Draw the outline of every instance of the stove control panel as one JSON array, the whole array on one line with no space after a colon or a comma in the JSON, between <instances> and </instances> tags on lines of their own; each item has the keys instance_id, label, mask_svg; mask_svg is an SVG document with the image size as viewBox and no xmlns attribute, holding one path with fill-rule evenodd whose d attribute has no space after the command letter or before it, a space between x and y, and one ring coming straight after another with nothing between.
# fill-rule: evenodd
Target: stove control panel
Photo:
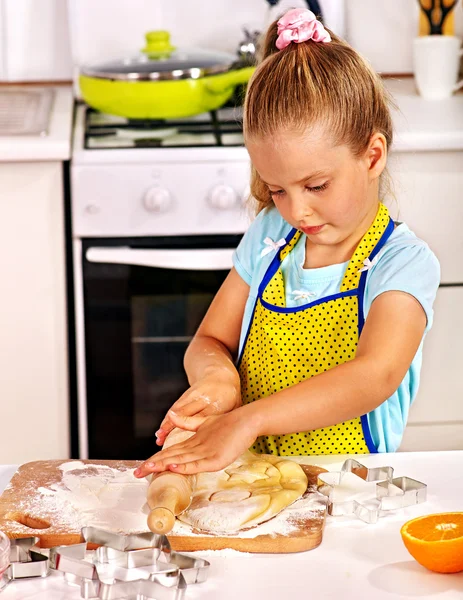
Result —
<instances>
[{"instance_id":1,"label":"stove control panel","mask_svg":"<svg viewBox=\"0 0 463 600\"><path fill-rule=\"evenodd\" d=\"M73 164L71 172L72 184L72 216L74 237L119 237L226 234L243 233L250 225L252 211L245 202L249 189L250 167L248 154L228 160L198 160L198 152L193 153L195 160L177 160L177 154L162 154L163 160L156 160L158 153L154 150L146 156L150 159L136 164Z\"/></svg>"}]
</instances>

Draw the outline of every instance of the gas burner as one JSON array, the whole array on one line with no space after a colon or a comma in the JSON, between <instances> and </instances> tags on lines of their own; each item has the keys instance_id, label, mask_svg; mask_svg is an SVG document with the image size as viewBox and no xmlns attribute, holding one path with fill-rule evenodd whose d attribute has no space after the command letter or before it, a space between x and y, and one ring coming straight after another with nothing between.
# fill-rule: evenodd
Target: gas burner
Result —
<instances>
[{"instance_id":1,"label":"gas burner","mask_svg":"<svg viewBox=\"0 0 463 600\"><path fill-rule=\"evenodd\" d=\"M87 108L85 122L85 149L162 148L203 147L226 146L243 146L242 123L242 116L241 107L232 107L198 115L190 118L161 120L138 120L104 114Z\"/></svg>"},{"instance_id":2,"label":"gas burner","mask_svg":"<svg viewBox=\"0 0 463 600\"><path fill-rule=\"evenodd\" d=\"M154 120L138 119L128 119L127 124L130 128L135 129L151 129L165 126L167 120L163 119Z\"/></svg>"}]
</instances>

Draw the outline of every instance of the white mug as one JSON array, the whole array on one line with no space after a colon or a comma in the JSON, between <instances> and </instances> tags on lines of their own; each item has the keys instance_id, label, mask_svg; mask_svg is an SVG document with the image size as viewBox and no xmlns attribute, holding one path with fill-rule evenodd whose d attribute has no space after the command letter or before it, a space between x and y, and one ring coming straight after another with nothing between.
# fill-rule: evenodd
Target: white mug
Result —
<instances>
[{"instance_id":1,"label":"white mug","mask_svg":"<svg viewBox=\"0 0 463 600\"><path fill-rule=\"evenodd\" d=\"M442 35L419 36L413 40L413 65L416 84L419 92L423 98L431 100L438 100L450 97L452 93L463 87L463 80L457 82L459 69L460 57L462 56L461 41L458 37Z\"/></svg>"}]
</instances>

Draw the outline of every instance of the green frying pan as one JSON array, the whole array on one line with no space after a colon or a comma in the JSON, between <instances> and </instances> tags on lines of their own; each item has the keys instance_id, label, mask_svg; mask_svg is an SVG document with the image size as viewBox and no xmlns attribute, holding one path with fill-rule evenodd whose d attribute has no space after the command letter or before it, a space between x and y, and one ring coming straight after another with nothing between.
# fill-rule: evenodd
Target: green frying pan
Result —
<instances>
[{"instance_id":1,"label":"green frying pan","mask_svg":"<svg viewBox=\"0 0 463 600\"><path fill-rule=\"evenodd\" d=\"M170 45L169 34L163 30L146 33L147 45L138 57L82 68L79 79L82 98L88 105L102 112L134 119L163 119L182 118L217 109L224 105L232 95L237 85L248 83L255 67L236 67L236 57L229 54L198 50L190 51L178 50Z\"/></svg>"}]
</instances>

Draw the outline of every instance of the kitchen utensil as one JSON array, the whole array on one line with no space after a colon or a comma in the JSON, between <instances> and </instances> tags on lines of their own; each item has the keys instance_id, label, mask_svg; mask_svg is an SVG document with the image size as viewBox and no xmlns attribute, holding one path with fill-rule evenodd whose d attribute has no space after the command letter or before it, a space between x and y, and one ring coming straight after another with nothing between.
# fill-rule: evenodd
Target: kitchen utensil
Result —
<instances>
[{"instance_id":1,"label":"kitchen utensil","mask_svg":"<svg viewBox=\"0 0 463 600\"><path fill-rule=\"evenodd\" d=\"M238 55L242 64L249 66L255 66L257 62L258 42L261 35L260 31L254 28L243 26L243 39L240 41L238 49Z\"/></svg>"},{"instance_id":2,"label":"kitchen utensil","mask_svg":"<svg viewBox=\"0 0 463 600\"><path fill-rule=\"evenodd\" d=\"M443 36L433 35L416 37L413 41L413 67L416 85L421 96L429 100L440 100L450 97L452 93L463 87L463 80L457 83L460 59L463 53L460 39L453 36Z\"/></svg>"},{"instance_id":3,"label":"kitchen utensil","mask_svg":"<svg viewBox=\"0 0 463 600\"><path fill-rule=\"evenodd\" d=\"M200 533L183 524L180 529L169 536L170 547L176 551L217 550L229 548L245 552L286 553L305 551L317 547L322 540L326 514L324 497L314 491L318 474L325 470L311 465L301 465L308 478L308 489L303 498L286 509L272 520L242 534L228 537ZM13 477L8 487L0 498L0 528L11 538L28 537L32 535L39 537L41 548L81 543L83 539L80 527L74 523L66 520L50 502L50 496L45 507L39 510L40 502L43 497L38 488L49 488L54 484L59 484L62 478L61 465L70 461L56 461L38 461L22 465ZM108 461L86 460L81 462L91 465L105 465L115 469L125 470L139 466L142 462L130 461ZM279 530L273 529L271 523L282 524Z\"/></svg>"},{"instance_id":4,"label":"kitchen utensil","mask_svg":"<svg viewBox=\"0 0 463 600\"><path fill-rule=\"evenodd\" d=\"M318 491L329 498L328 513L333 516L348 515L354 515L365 522L371 524L376 523L379 517L387 511L394 510L426 501L427 485L407 477L393 478L393 468L389 466L372 468L369 469L354 459L347 459L343 464L340 471L320 474L318 480ZM340 501L335 498L335 488L341 484L346 473L351 473L367 482L376 482L376 497L369 500L360 501L350 498Z\"/></svg>"},{"instance_id":5,"label":"kitchen utensil","mask_svg":"<svg viewBox=\"0 0 463 600\"><path fill-rule=\"evenodd\" d=\"M6 574L9 581L14 580L33 577L46 577L49 573L49 564L48 557L41 552L37 545L39 541L39 537L27 537L29 538L16 539L11 541L10 554L10 565Z\"/></svg>"},{"instance_id":6,"label":"kitchen utensil","mask_svg":"<svg viewBox=\"0 0 463 600\"><path fill-rule=\"evenodd\" d=\"M4 575L10 563L10 542L8 537L4 533L0 531L0 591L5 587L8 582L6 575Z\"/></svg>"},{"instance_id":7,"label":"kitchen utensil","mask_svg":"<svg viewBox=\"0 0 463 600\"><path fill-rule=\"evenodd\" d=\"M188 585L206 581L210 565L208 561L173 552L167 538L163 535L147 534L126 536L112 533L98 528L89 527L82 530L82 535L86 543L50 548L49 555L51 568L63 572L67 581L74 585L80 585L82 598L131 598L139 596L148 599L181 600ZM86 560L86 553L88 545L97 546L91 563Z\"/></svg>"},{"instance_id":8,"label":"kitchen utensil","mask_svg":"<svg viewBox=\"0 0 463 600\"><path fill-rule=\"evenodd\" d=\"M177 49L171 45L168 31L153 31L146 34L146 46L138 56L94 66L83 67L80 72L79 83L82 97L87 104L102 112L134 119L162 119L186 117L220 108L232 95L237 85L247 83L254 70L252 66L240 67L235 56L230 54L201 50L192 51Z\"/></svg>"},{"instance_id":9,"label":"kitchen utensil","mask_svg":"<svg viewBox=\"0 0 463 600\"><path fill-rule=\"evenodd\" d=\"M457 3L457 0L418 0L422 11L429 23L429 35L443 35L444 24L449 14L450 14Z\"/></svg>"},{"instance_id":10,"label":"kitchen utensil","mask_svg":"<svg viewBox=\"0 0 463 600\"><path fill-rule=\"evenodd\" d=\"M130 569L121 565L120 555L126 553L117 551L105 546L100 549L111 555L111 561L100 562L99 557L105 557L106 553L97 551L91 563L86 560L87 543L67 547L50 548L50 563L52 568L63 573L66 581L73 586L79 585L81 593L81 597L86 599L95 598L106 600L111 598L126 599L142 598L148 600L183 600L187 584L183 575L179 568L172 564L156 560L153 556L159 556L159 548L133 552L142 554L144 558L138 557L138 564ZM141 566L150 568L141 570ZM160 538L165 536L156 536Z\"/></svg>"},{"instance_id":11,"label":"kitchen utensil","mask_svg":"<svg viewBox=\"0 0 463 600\"><path fill-rule=\"evenodd\" d=\"M0 575L8 568L9 564L10 542L8 537L0 530Z\"/></svg>"},{"instance_id":12,"label":"kitchen utensil","mask_svg":"<svg viewBox=\"0 0 463 600\"><path fill-rule=\"evenodd\" d=\"M166 534L171 531L175 523L175 517L187 509L191 502L193 490L194 477L174 473L166 471L152 476L152 479L147 494L147 501L148 505L151 510L147 520L149 528L153 533L160 534Z\"/></svg>"},{"instance_id":13,"label":"kitchen utensil","mask_svg":"<svg viewBox=\"0 0 463 600\"><path fill-rule=\"evenodd\" d=\"M320 3L318 0L306 0L307 5L309 9L310 10L316 15L317 19L321 21L323 24L323 17L321 8Z\"/></svg>"}]
</instances>

